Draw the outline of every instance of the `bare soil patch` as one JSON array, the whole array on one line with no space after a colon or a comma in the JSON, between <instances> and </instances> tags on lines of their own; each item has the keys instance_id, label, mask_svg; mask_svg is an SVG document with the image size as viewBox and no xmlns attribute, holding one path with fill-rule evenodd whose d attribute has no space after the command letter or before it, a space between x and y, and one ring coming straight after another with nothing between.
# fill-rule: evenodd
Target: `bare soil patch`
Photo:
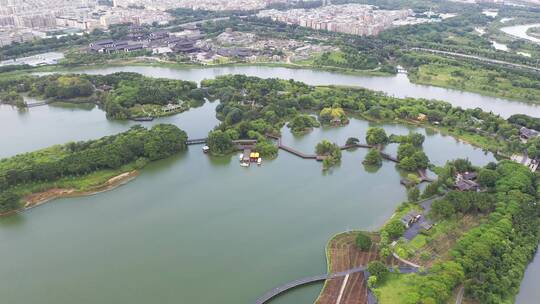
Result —
<instances>
[{"instance_id":1,"label":"bare soil patch","mask_svg":"<svg viewBox=\"0 0 540 304\"><path fill-rule=\"evenodd\" d=\"M42 192L30 194L23 198L24 202L24 210L33 208L55 199L59 198L68 197L87 196L111 190L130 181L138 175L138 171L134 170L135 171L126 172L112 178L111 178L104 183L89 190L80 191L73 189L52 188Z\"/></svg>"}]
</instances>

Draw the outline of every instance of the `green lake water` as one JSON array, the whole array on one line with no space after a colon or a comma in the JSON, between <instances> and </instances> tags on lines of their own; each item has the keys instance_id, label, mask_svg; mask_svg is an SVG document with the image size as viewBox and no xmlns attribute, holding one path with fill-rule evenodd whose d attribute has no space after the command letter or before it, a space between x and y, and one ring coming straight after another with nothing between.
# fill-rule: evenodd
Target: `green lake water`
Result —
<instances>
[{"instance_id":1,"label":"green lake water","mask_svg":"<svg viewBox=\"0 0 540 304\"><path fill-rule=\"evenodd\" d=\"M406 197L405 189L399 185L400 175L393 163L387 162L376 172L366 172L361 163L367 150L344 151L342 165L327 173L322 172L320 163L300 159L281 150L277 159L263 162L262 167L241 168L238 162L238 155L218 158L202 154L200 146L191 146L186 153L148 165L135 180L115 190L92 196L57 200L18 215L0 219L0 270L2 303L18 304L39 303L63 304L72 303L216 303L247 304L273 287L298 278L325 272L324 244L336 233L352 229L377 229ZM0 105L0 158L72 140L95 138L123 131L134 123L106 120L104 112L96 108L45 106L22 112ZM467 157L475 164L482 165L494 160L491 154L441 134L404 126L383 124L388 133L405 134L414 131L426 134L425 151L435 164L442 165L448 159ZM311 152L322 138L342 144L350 136L363 139L370 123L352 118L350 125L342 128L318 129L300 138L283 129L283 142L305 152ZM142 124L147 126L162 122L173 123L186 130L191 138L203 137L218 123L213 110L217 103L209 103L185 113ZM316 284L301 288L275 299L272 303L289 304L312 303L322 287ZM386 150L394 155L397 147L391 144Z\"/></svg>"}]
</instances>

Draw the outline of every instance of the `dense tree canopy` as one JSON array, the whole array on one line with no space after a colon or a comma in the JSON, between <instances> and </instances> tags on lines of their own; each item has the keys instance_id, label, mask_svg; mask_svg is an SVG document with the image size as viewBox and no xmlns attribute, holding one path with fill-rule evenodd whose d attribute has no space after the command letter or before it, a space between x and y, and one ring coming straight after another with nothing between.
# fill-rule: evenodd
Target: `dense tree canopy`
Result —
<instances>
[{"instance_id":1,"label":"dense tree canopy","mask_svg":"<svg viewBox=\"0 0 540 304\"><path fill-rule=\"evenodd\" d=\"M186 149L187 134L174 125L158 124L148 130L138 125L123 133L83 142L73 142L63 145L54 146L43 150L18 155L0 160L0 193L3 193L0 204L4 210L17 207L14 197L8 189L25 184L54 181L63 177L74 176L80 176L104 169L117 169L126 164L137 161L142 158L153 160L164 158Z\"/></svg>"},{"instance_id":2,"label":"dense tree canopy","mask_svg":"<svg viewBox=\"0 0 540 304\"><path fill-rule=\"evenodd\" d=\"M370 145L383 145L388 143L389 139L384 129L379 127L371 127L367 130L366 137L366 142Z\"/></svg>"},{"instance_id":3,"label":"dense tree canopy","mask_svg":"<svg viewBox=\"0 0 540 304\"><path fill-rule=\"evenodd\" d=\"M367 251L371 248L372 242L371 237L367 234L363 232L359 232L356 238L356 243L357 247L363 251Z\"/></svg>"}]
</instances>

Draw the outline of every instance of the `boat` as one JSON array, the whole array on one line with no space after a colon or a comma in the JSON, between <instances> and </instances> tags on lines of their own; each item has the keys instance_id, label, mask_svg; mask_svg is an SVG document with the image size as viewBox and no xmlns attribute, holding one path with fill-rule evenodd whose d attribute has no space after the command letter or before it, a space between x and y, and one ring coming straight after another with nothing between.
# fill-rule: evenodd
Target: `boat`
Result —
<instances>
[{"instance_id":1,"label":"boat","mask_svg":"<svg viewBox=\"0 0 540 304\"><path fill-rule=\"evenodd\" d=\"M245 167L249 167L250 164L247 162L242 162L241 161L240 166Z\"/></svg>"},{"instance_id":2,"label":"boat","mask_svg":"<svg viewBox=\"0 0 540 304\"><path fill-rule=\"evenodd\" d=\"M258 163L256 164L260 166L262 163L262 158L258 158L257 162Z\"/></svg>"},{"instance_id":3,"label":"boat","mask_svg":"<svg viewBox=\"0 0 540 304\"><path fill-rule=\"evenodd\" d=\"M209 147L205 145L204 147L203 145L202 151L203 149L203 153L208 153L209 151Z\"/></svg>"}]
</instances>

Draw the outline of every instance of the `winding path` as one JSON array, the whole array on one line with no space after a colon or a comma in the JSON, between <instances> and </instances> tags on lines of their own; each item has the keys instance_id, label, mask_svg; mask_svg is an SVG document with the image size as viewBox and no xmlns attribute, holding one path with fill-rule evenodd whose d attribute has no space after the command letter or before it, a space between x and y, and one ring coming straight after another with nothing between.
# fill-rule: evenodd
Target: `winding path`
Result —
<instances>
[{"instance_id":1,"label":"winding path","mask_svg":"<svg viewBox=\"0 0 540 304\"><path fill-rule=\"evenodd\" d=\"M326 274L314 276L307 277L292 281L280 286L276 287L260 297L255 301L255 304L262 304L266 303L273 298L282 293L289 290L300 286L325 280L334 278L341 277L351 274L365 271L368 267L363 266L355 268L344 271L331 274Z\"/></svg>"},{"instance_id":2,"label":"winding path","mask_svg":"<svg viewBox=\"0 0 540 304\"><path fill-rule=\"evenodd\" d=\"M255 304L264 304L280 294L295 288L301 286L317 282L335 278L342 277L352 274L360 272L364 272L364 279L367 279L369 276L369 272L367 272L367 265L358 267L343 271L330 274L326 274L314 276L307 277L292 281L280 286L274 288L266 293L260 297L256 299ZM405 266L399 266L400 273L414 273L418 272L419 267L411 265L407 265ZM395 271L395 269L391 268L390 269L391 272ZM369 302L373 303L373 300Z\"/></svg>"}]
</instances>

